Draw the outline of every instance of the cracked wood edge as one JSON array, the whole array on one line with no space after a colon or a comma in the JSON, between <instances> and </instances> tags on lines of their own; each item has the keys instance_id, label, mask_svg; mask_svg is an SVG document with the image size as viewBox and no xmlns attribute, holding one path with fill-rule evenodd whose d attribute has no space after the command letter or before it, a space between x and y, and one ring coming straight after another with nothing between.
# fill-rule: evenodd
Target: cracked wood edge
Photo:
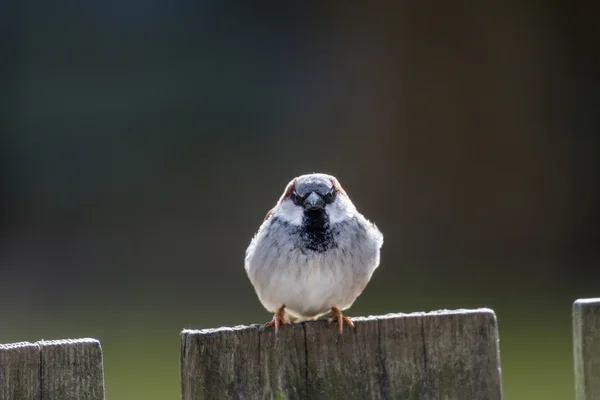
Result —
<instances>
[{"instance_id":1,"label":"cracked wood edge","mask_svg":"<svg viewBox=\"0 0 600 400\"><path fill-rule=\"evenodd\" d=\"M311 322L282 327L280 339L276 341L272 329L263 329L258 325L202 330L184 330L181 334L180 364L182 400L222 398L248 399L259 398L311 399L362 398L385 399L391 398L414 399L471 398L502 399L497 322L494 312L489 309L444 311L427 313L399 314L353 318L356 330L346 329L340 338L335 328L324 321Z\"/></svg>"}]
</instances>

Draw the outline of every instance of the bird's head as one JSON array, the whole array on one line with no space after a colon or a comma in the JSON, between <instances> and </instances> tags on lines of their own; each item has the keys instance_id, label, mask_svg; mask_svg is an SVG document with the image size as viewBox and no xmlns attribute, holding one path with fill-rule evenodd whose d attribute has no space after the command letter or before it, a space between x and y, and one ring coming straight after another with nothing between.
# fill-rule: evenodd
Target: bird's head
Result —
<instances>
[{"instance_id":1,"label":"bird's head","mask_svg":"<svg viewBox=\"0 0 600 400\"><path fill-rule=\"evenodd\" d=\"M276 212L278 217L294 225L302 225L308 219L326 219L331 225L352 217L352 214L356 211L346 192L334 176L319 173L298 176L288 183L281 197L272 212Z\"/></svg>"}]
</instances>

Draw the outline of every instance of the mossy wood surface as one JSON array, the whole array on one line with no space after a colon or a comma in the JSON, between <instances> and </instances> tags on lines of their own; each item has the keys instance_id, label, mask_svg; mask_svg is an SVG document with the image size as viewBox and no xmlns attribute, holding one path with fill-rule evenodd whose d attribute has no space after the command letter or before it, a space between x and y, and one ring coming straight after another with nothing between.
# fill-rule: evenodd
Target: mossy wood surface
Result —
<instances>
[{"instance_id":1,"label":"mossy wood surface","mask_svg":"<svg viewBox=\"0 0 600 400\"><path fill-rule=\"evenodd\" d=\"M281 327L280 339L276 339L272 328L261 329L259 325L203 330L184 330L181 335L181 350L180 369L183 400L216 399L474 399L501 400L501 387L497 324L495 314L488 309L406 314L397 314L353 319L355 330L346 327L340 338L334 325L328 326L324 320Z\"/></svg>"}]
</instances>

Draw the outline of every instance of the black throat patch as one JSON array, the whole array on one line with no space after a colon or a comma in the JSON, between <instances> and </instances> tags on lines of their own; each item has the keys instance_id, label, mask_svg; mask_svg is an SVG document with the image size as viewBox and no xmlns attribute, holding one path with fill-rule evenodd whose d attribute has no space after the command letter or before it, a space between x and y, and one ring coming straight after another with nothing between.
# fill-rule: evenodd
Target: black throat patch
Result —
<instances>
[{"instance_id":1,"label":"black throat patch","mask_svg":"<svg viewBox=\"0 0 600 400\"><path fill-rule=\"evenodd\" d=\"M318 210L314 211L304 211L303 222L300 232L302 243L306 249L318 252L324 252L331 248L337 247L336 245L332 229L330 227L329 219L327 213L323 210Z\"/></svg>"}]
</instances>

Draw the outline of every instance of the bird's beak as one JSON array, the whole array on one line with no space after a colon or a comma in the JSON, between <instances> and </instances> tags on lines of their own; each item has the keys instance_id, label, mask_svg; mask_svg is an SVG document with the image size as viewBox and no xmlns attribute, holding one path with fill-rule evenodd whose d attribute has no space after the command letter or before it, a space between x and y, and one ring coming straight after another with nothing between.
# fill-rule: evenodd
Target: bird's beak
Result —
<instances>
[{"instance_id":1,"label":"bird's beak","mask_svg":"<svg viewBox=\"0 0 600 400\"><path fill-rule=\"evenodd\" d=\"M321 196L320 196L314 192L311 192L306 198L304 201L304 206L305 210L318 210L323 209L324 205L324 202Z\"/></svg>"}]
</instances>

